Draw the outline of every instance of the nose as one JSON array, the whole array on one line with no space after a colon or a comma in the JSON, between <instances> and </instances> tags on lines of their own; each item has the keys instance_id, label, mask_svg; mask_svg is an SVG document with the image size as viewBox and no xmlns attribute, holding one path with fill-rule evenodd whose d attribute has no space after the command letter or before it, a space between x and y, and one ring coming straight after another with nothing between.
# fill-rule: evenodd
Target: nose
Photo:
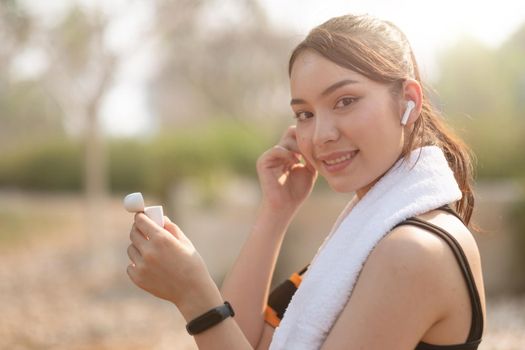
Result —
<instances>
[{"instance_id":1,"label":"nose","mask_svg":"<svg viewBox=\"0 0 525 350\"><path fill-rule=\"evenodd\" d=\"M316 146L321 147L327 143L338 140L340 134L336 122L332 116L322 116L318 115L315 119L315 128L314 132L313 141Z\"/></svg>"}]
</instances>

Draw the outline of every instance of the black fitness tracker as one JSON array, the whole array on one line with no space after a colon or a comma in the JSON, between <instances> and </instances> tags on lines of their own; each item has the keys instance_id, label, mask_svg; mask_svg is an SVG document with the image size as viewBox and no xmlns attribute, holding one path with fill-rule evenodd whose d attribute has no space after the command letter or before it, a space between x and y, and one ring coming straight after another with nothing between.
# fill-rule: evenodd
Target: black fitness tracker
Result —
<instances>
[{"instance_id":1,"label":"black fitness tracker","mask_svg":"<svg viewBox=\"0 0 525 350\"><path fill-rule=\"evenodd\" d=\"M219 323L230 316L234 317L234 311L232 307L228 301L225 301L223 305L214 308L201 315L189 322L186 326L186 328L189 334L192 335L200 333L210 328Z\"/></svg>"}]
</instances>

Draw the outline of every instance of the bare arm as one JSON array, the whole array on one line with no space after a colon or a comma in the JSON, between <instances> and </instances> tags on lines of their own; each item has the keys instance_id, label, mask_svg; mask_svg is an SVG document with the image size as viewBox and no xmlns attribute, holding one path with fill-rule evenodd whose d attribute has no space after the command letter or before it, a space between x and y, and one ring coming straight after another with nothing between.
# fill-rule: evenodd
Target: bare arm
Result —
<instances>
[{"instance_id":1,"label":"bare arm","mask_svg":"<svg viewBox=\"0 0 525 350\"><path fill-rule=\"evenodd\" d=\"M143 213L137 213L130 234L131 244L128 248L128 254L132 263L128 265L127 272L132 281L139 287L158 297L174 303L188 323L207 311L225 303L217 286L211 277L204 261L188 238L177 225L173 223L166 216L164 228L160 227ZM218 324L195 335L195 340L200 350L215 349L245 350L253 348L233 318L229 317Z\"/></svg>"},{"instance_id":2,"label":"bare arm","mask_svg":"<svg viewBox=\"0 0 525 350\"><path fill-rule=\"evenodd\" d=\"M251 350L255 348L250 343L237 323L238 314L234 305L232 304L235 312L235 316L226 319L212 327L200 333L194 335L195 341L199 349L204 350L212 349L223 350L221 349L242 350ZM197 304L193 301L187 304L179 303L178 307L186 322L189 322L200 315L214 307L221 305L225 302L213 280L209 277L208 284L208 288L202 289L203 295L198 296L199 304Z\"/></svg>"},{"instance_id":3,"label":"bare arm","mask_svg":"<svg viewBox=\"0 0 525 350\"><path fill-rule=\"evenodd\" d=\"M255 225L244 245L238 258L224 282L221 292L210 276L206 265L191 242L178 226L165 217L165 225L162 229L142 213L137 214L130 235L131 245L127 248L131 263L126 271L134 283L141 288L160 298L173 302L179 309L188 322L214 307L221 305L226 300L231 303L235 312L235 317L227 319L195 336L199 349L252 349L256 347L263 332L264 320L264 310L275 265L287 227L295 213L310 193L317 175L315 169L305 160L303 165L297 146L294 127L290 127L285 133L278 146L273 147L264 153L256 163L262 192L262 202Z\"/></svg>"},{"instance_id":4,"label":"bare arm","mask_svg":"<svg viewBox=\"0 0 525 350\"><path fill-rule=\"evenodd\" d=\"M135 222L130 233L130 239L132 243L128 248L128 254L132 263L128 267L127 272L133 282L141 288L160 298L167 300L175 304L187 323L213 308L223 304L225 300L221 294L217 286L209 274L205 263L191 242L178 226L173 223L166 216L164 228L160 227L141 212L135 215ZM194 336L199 349L203 350L216 349L246 350L255 348L247 338L237 322L239 311L242 315L242 308L237 307L232 303L235 313L234 318L230 317Z\"/></svg>"},{"instance_id":5,"label":"bare arm","mask_svg":"<svg viewBox=\"0 0 525 350\"><path fill-rule=\"evenodd\" d=\"M330 332L322 348L324 350L348 349L348 344L352 344L356 349L414 349L420 340L437 344L462 344L468 336L471 320L470 298L459 266L451 250L443 240L436 236L419 228L402 226L395 229L377 245L366 262L351 297ZM480 261L477 253L472 257L474 261ZM456 232L456 238L462 235Z\"/></svg>"},{"instance_id":6,"label":"bare arm","mask_svg":"<svg viewBox=\"0 0 525 350\"><path fill-rule=\"evenodd\" d=\"M252 346L256 347L263 331L264 321L264 311L268 297L271 281L286 230L295 213L311 192L317 173L309 163L301 164L295 133L295 127L290 127L284 134L278 145L268 150L257 160L257 170L262 193L262 201L255 224L252 231L245 242L240 254L222 285L221 291L224 298L229 301L237 312L236 320L242 330Z\"/></svg>"},{"instance_id":7,"label":"bare arm","mask_svg":"<svg viewBox=\"0 0 525 350\"><path fill-rule=\"evenodd\" d=\"M283 239L291 217L290 215L275 214L269 209L261 207L254 227L244 244L242 250L222 285L221 291L223 298L232 304L236 312L235 319L252 346L256 347L262 333L264 322L264 311L268 297L271 281Z\"/></svg>"}]
</instances>

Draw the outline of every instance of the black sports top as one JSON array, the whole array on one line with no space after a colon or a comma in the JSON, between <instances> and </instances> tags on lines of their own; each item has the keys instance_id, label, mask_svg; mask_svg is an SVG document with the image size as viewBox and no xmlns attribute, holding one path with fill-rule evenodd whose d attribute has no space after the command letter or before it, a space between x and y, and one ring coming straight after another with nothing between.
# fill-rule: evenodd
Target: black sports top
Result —
<instances>
[{"instance_id":1,"label":"black sports top","mask_svg":"<svg viewBox=\"0 0 525 350\"><path fill-rule=\"evenodd\" d=\"M466 342L462 344L446 345L434 345L423 342L419 343L415 350L476 350L481 341L483 330L483 313L480 299L476 285L466 256L459 242L449 233L443 229L429 222L413 217L396 225L393 229L399 226L406 225L413 225L427 230L441 237L449 246L452 250L459 265L466 282L471 302L472 317L470 330ZM307 271L309 264L300 271L292 274L290 278L275 288L270 294L265 312L265 321L276 329L279 324L293 295L299 286L302 280L301 276ZM461 217L452 209L447 205L437 209L446 211L454 215L463 221Z\"/></svg>"}]
</instances>

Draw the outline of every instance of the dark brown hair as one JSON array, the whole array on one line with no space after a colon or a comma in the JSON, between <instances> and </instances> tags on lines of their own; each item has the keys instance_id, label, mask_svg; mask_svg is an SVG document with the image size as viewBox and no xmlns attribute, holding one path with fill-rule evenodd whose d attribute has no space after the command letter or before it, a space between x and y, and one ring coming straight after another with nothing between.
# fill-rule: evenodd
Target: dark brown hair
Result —
<instances>
[{"instance_id":1,"label":"dark brown hair","mask_svg":"<svg viewBox=\"0 0 525 350\"><path fill-rule=\"evenodd\" d=\"M416 80L423 86L415 57L406 37L397 26L388 21L378 19L367 15L347 15L333 18L311 30L307 37L293 50L289 63L289 74L298 55L305 50L313 50L336 64L361 74L374 81L391 85L391 90L394 95L400 92L406 79L411 78ZM418 147L428 145L435 145L441 148L454 174L462 194L462 198L455 204L456 210L468 226L474 206L472 152L467 146L445 123L439 111L433 107L426 92L423 92L422 111L404 148L401 155L405 159L409 152Z\"/></svg>"}]
</instances>

